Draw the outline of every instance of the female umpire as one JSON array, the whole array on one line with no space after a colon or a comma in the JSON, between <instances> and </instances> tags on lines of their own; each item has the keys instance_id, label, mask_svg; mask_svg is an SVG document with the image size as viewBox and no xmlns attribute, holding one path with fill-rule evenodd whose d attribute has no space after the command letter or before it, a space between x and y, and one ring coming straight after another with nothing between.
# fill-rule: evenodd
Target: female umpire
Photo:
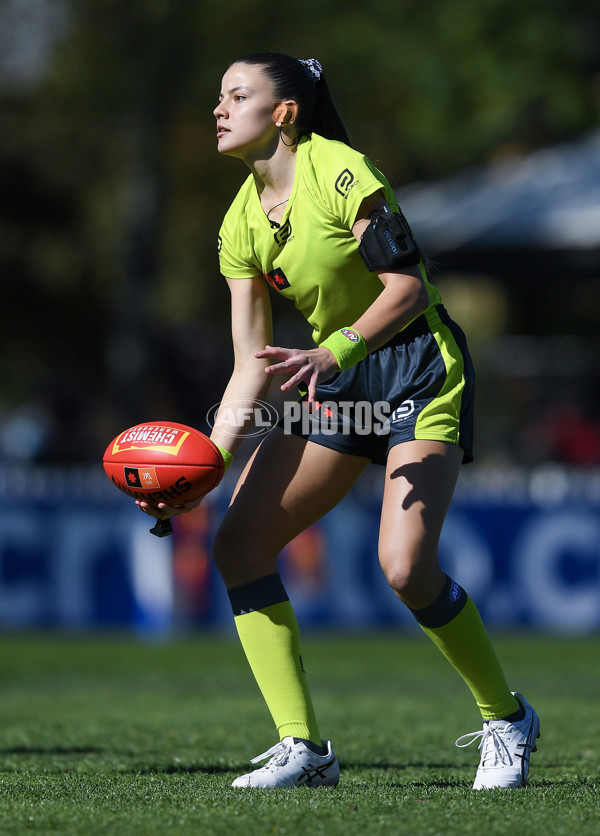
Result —
<instances>
[{"instance_id":1,"label":"female umpire","mask_svg":"<svg viewBox=\"0 0 600 836\"><path fill-rule=\"evenodd\" d=\"M421 255L386 179L367 157L350 148L344 125L333 105L319 61L263 52L235 61L224 74L216 116L218 152L242 160L251 171L226 215L219 236L220 266L230 288L235 365L221 402L262 400L274 376L283 376L282 392L300 388L312 417L270 430L242 473L214 542L214 558L228 590L239 637L279 734L279 742L252 761L266 764L234 780L234 787L335 786L340 772L331 743L321 738L302 663L297 621L277 569L277 557L285 545L338 503L371 461L386 467L379 540L379 562L392 589L470 688L483 718L483 728L456 741L461 746L480 738L481 759L473 788L514 787L526 783L530 753L539 734L539 718L526 700L510 690L476 607L463 588L440 569L437 545L461 464L472 459L473 374L464 335L444 310L438 290L429 282ZM271 291L291 299L312 326L315 348L272 347ZM230 409L211 434L229 462L248 428L250 409L235 419ZM347 404L386 403L388 422L369 431L358 424ZM318 419L320 402L345 403L345 419L336 432L323 432ZM158 517L189 511L197 502L180 507L139 505Z\"/></svg>"}]
</instances>

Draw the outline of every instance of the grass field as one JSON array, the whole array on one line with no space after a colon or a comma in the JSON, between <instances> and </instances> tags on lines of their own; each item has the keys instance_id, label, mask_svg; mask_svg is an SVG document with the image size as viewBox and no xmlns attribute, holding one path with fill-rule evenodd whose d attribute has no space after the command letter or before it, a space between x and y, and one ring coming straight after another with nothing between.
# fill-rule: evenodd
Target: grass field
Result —
<instances>
[{"instance_id":1,"label":"grass field","mask_svg":"<svg viewBox=\"0 0 600 836\"><path fill-rule=\"evenodd\" d=\"M338 789L255 791L232 790L231 779L248 768L248 760L275 742L274 732L236 642L220 635L147 646L129 639L0 638L0 833L113 834L202 834L231 836L261 834L486 834L600 834L600 637L577 640L517 637L497 639L497 648L513 686L526 694L541 715L542 733L527 789L476 793L470 789L478 759L476 746L457 750L453 740L480 725L468 691L422 637L309 637L304 640L304 655L324 736L333 738L343 773Z\"/></svg>"}]
</instances>

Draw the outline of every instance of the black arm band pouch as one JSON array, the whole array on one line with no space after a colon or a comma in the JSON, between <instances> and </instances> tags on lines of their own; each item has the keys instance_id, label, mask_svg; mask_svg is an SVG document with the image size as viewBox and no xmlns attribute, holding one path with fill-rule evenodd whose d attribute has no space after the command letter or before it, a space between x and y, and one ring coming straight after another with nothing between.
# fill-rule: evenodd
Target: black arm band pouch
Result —
<instances>
[{"instance_id":1,"label":"black arm band pouch","mask_svg":"<svg viewBox=\"0 0 600 836\"><path fill-rule=\"evenodd\" d=\"M381 271L398 271L405 267L412 266L419 263L421 259L421 254L419 248L414 239L409 225L401 212L393 212L387 205L370 212L370 222L362 236L359 246L359 252L370 272Z\"/></svg>"}]
</instances>

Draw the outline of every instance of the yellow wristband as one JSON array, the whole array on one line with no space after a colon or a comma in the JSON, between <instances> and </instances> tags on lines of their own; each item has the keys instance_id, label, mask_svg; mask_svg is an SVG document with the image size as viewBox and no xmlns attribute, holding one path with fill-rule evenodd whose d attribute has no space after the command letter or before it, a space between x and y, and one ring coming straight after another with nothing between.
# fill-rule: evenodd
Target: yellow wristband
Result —
<instances>
[{"instance_id":1,"label":"yellow wristband","mask_svg":"<svg viewBox=\"0 0 600 836\"><path fill-rule=\"evenodd\" d=\"M329 349L334 355L340 370L347 369L355 365L367 356L367 348L364 338L356 331L350 328L345 327L334 332L321 343L320 345Z\"/></svg>"},{"instance_id":2,"label":"yellow wristband","mask_svg":"<svg viewBox=\"0 0 600 836\"><path fill-rule=\"evenodd\" d=\"M224 468L226 472L228 468L234 460L233 454L224 448L218 445L216 445L222 456L224 461Z\"/></svg>"}]
</instances>

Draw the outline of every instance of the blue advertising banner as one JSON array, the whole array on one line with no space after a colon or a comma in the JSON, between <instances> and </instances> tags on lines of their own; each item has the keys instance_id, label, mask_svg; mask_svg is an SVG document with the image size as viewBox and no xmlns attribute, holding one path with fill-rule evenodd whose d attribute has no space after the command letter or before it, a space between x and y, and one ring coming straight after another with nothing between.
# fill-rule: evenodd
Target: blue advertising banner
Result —
<instances>
[{"instance_id":1,"label":"blue advertising banner","mask_svg":"<svg viewBox=\"0 0 600 836\"><path fill-rule=\"evenodd\" d=\"M228 597L210 559L210 544L216 525L227 504L233 483L231 474L195 513L177 519L174 537L159 539L149 534L150 521L94 471L87 470L0 471L1 520L0 527L0 628L56 628L82 630L109 627L130 629L145 634L163 635L177 628L231 627ZM443 568L470 592L490 628L535 628L577 635L600 629L600 474L549 467L532 472L491 470L466 467L442 533L440 551ZM403 625L416 630L413 619L388 586L378 564L377 545L382 469L373 467L337 508L289 544L280 557L280 568L301 624L352 629Z\"/></svg>"},{"instance_id":2,"label":"blue advertising banner","mask_svg":"<svg viewBox=\"0 0 600 836\"><path fill-rule=\"evenodd\" d=\"M469 591L488 626L509 629L526 627L572 633L585 633L600 629L600 474L575 474L549 466L534 473L465 469L441 535L440 558L443 568ZM299 615L305 621L352 625L382 625L399 622L413 625L412 617L389 589L377 562L377 531L381 486L376 473L370 486L368 477L339 507L314 528L311 544L294 543L282 555L282 570Z\"/></svg>"}]
</instances>

